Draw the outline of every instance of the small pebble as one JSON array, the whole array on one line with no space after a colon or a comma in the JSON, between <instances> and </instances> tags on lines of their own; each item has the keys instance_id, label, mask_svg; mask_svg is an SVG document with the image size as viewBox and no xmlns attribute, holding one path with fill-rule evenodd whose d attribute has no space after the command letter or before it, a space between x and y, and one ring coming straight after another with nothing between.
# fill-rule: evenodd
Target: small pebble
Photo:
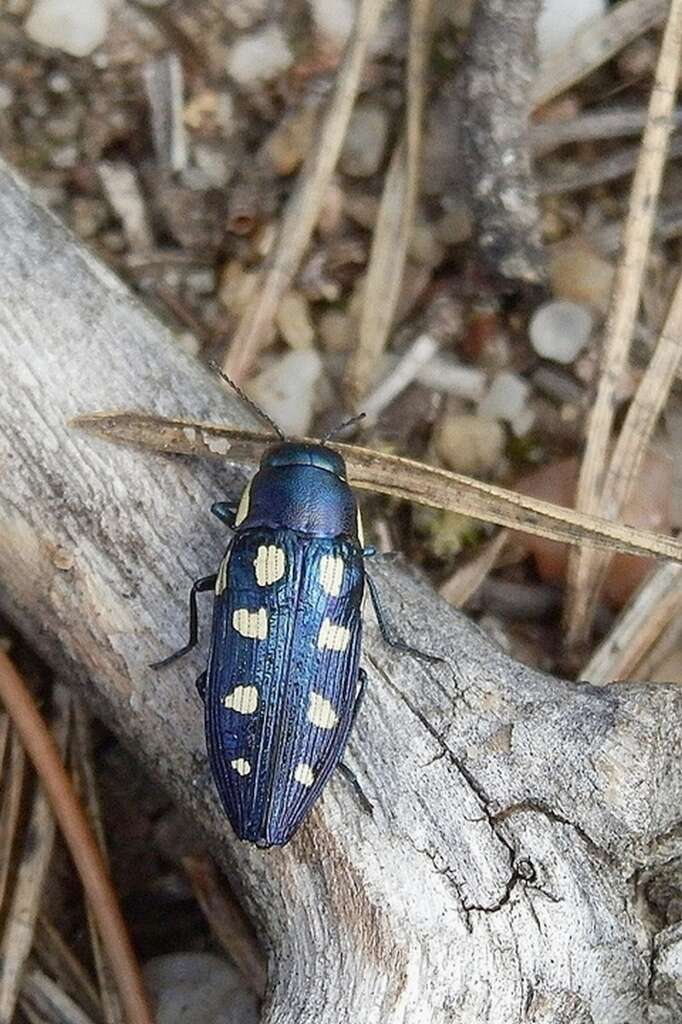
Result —
<instances>
[{"instance_id":1,"label":"small pebble","mask_svg":"<svg viewBox=\"0 0 682 1024\"><path fill-rule=\"evenodd\" d=\"M607 311L610 298L614 269L612 265L600 255L580 236L573 236L550 247L549 271L552 289L556 297L586 305L602 313Z\"/></svg>"},{"instance_id":2,"label":"small pebble","mask_svg":"<svg viewBox=\"0 0 682 1024\"><path fill-rule=\"evenodd\" d=\"M355 3L351 0L310 0L311 16L317 32L324 42L328 43L334 48L340 50L344 47L352 29L356 13Z\"/></svg>"},{"instance_id":3,"label":"small pebble","mask_svg":"<svg viewBox=\"0 0 682 1024\"><path fill-rule=\"evenodd\" d=\"M79 151L77 146L72 144L68 144L57 147L50 152L49 160L52 167L62 170L73 168L78 161L79 155Z\"/></svg>"},{"instance_id":4,"label":"small pebble","mask_svg":"<svg viewBox=\"0 0 682 1024\"><path fill-rule=\"evenodd\" d=\"M593 326L593 318L588 308L567 300L554 300L541 305L534 313L529 324L529 334L533 349L542 357L566 365L572 364L589 340Z\"/></svg>"},{"instance_id":5,"label":"small pebble","mask_svg":"<svg viewBox=\"0 0 682 1024\"><path fill-rule=\"evenodd\" d=\"M221 303L227 310L238 317L243 313L255 292L258 281L258 274L254 271L245 271L242 265L236 260L231 260L224 267L221 276L218 296Z\"/></svg>"},{"instance_id":6,"label":"small pebble","mask_svg":"<svg viewBox=\"0 0 682 1024\"><path fill-rule=\"evenodd\" d=\"M271 24L237 41L230 50L227 60L227 70L231 77L241 85L248 88L257 86L262 83L271 81L283 73L292 65L294 57L282 30L277 24Z\"/></svg>"},{"instance_id":7,"label":"small pebble","mask_svg":"<svg viewBox=\"0 0 682 1024\"><path fill-rule=\"evenodd\" d=\"M0 110L5 110L9 108L14 101L14 93L11 87L6 83L0 81Z\"/></svg>"},{"instance_id":8,"label":"small pebble","mask_svg":"<svg viewBox=\"0 0 682 1024\"><path fill-rule=\"evenodd\" d=\"M607 7L606 0L571 0L571 4L563 0L544 0L536 28L537 48L538 55L541 59L567 44L586 20L604 13Z\"/></svg>"},{"instance_id":9,"label":"small pebble","mask_svg":"<svg viewBox=\"0 0 682 1024\"><path fill-rule=\"evenodd\" d=\"M385 153L388 128L388 113L383 107L373 101L361 101L356 105L350 120L339 163L340 169L347 175L358 178L369 177L378 171Z\"/></svg>"},{"instance_id":10,"label":"small pebble","mask_svg":"<svg viewBox=\"0 0 682 1024\"><path fill-rule=\"evenodd\" d=\"M282 336L288 345L293 349L307 349L313 344L315 333L310 314L309 306L305 297L298 292L291 290L282 297L277 311L276 322Z\"/></svg>"},{"instance_id":11,"label":"small pebble","mask_svg":"<svg viewBox=\"0 0 682 1024\"><path fill-rule=\"evenodd\" d=\"M71 203L71 225L76 234L83 238L92 238L108 221L110 216L109 207L103 200L82 196L75 196Z\"/></svg>"},{"instance_id":12,"label":"small pebble","mask_svg":"<svg viewBox=\"0 0 682 1024\"><path fill-rule=\"evenodd\" d=\"M109 8L107 0L80 0L76 3L71 0L36 0L25 23L25 31L32 40L44 46L59 49L75 58L89 55L105 40L109 18Z\"/></svg>"},{"instance_id":13,"label":"small pebble","mask_svg":"<svg viewBox=\"0 0 682 1024\"><path fill-rule=\"evenodd\" d=\"M446 467L456 472L479 478L489 476L496 468L502 456L505 440L504 430L497 420L484 418L479 416L463 414L464 415L446 415L440 422L436 430L433 441L435 452Z\"/></svg>"},{"instance_id":14,"label":"small pebble","mask_svg":"<svg viewBox=\"0 0 682 1024\"><path fill-rule=\"evenodd\" d=\"M154 957L144 965L143 972L146 985L155 1006L155 1024L256 1024L259 1018L256 999L243 982L238 972L226 959L209 953L179 952Z\"/></svg>"},{"instance_id":15,"label":"small pebble","mask_svg":"<svg viewBox=\"0 0 682 1024\"><path fill-rule=\"evenodd\" d=\"M210 268L203 268L189 271L185 277L185 282L188 289L198 295L210 295L214 293L216 286L216 275L214 270Z\"/></svg>"},{"instance_id":16,"label":"small pebble","mask_svg":"<svg viewBox=\"0 0 682 1024\"><path fill-rule=\"evenodd\" d=\"M314 410L313 403L322 368L320 356L313 348L289 352L274 361L251 381L246 389L250 397L260 405L270 415L286 434L298 435L305 434L309 429Z\"/></svg>"},{"instance_id":17,"label":"small pebble","mask_svg":"<svg viewBox=\"0 0 682 1024\"><path fill-rule=\"evenodd\" d=\"M233 176L235 169L235 163L223 146L218 147L205 144L198 144L193 147L193 156L196 167L203 173L204 188L224 188Z\"/></svg>"},{"instance_id":18,"label":"small pebble","mask_svg":"<svg viewBox=\"0 0 682 1024\"><path fill-rule=\"evenodd\" d=\"M328 310L321 314L317 324L319 336L323 347L329 352L346 352L352 347L353 339L353 327L351 319L343 312L336 310Z\"/></svg>"},{"instance_id":19,"label":"small pebble","mask_svg":"<svg viewBox=\"0 0 682 1024\"><path fill-rule=\"evenodd\" d=\"M277 174L281 176L288 176L298 168L311 147L317 122L317 108L313 106L304 106L281 120L264 143L264 151Z\"/></svg>"},{"instance_id":20,"label":"small pebble","mask_svg":"<svg viewBox=\"0 0 682 1024\"><path fill-rule=\"evenodd\" d=\"M479 403L478 412L481 417L492 419L500 419L511 423L525 412L530 389L526 381L514 373L507 371L502 371L495 376L486 394Z\"/></svg>"}]
</instances>

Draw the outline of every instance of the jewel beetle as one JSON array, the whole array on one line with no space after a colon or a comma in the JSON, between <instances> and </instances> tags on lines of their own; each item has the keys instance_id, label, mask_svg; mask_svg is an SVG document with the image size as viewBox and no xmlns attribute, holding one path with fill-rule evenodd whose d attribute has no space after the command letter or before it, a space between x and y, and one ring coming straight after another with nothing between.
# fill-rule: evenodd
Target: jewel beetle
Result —
<instances>
[{"instance_id":1,"label":"jewel beetle","mask_svg":"<svg viewBox=\"0 0 682 1024\"><path fill-rule=\"evenodd\" d=\"M189 596L189 643L152 667L161 668L188 653L198 642L197 594L213 590L214 608L207 669L196 682L204 707L205 729L210 769L223 806L237 836L264 848L285 845L306 817L341 760L365 690L367 674L360 665L363 597L367 587L383 638L390 645L431 661L440 660L408 646L388 630L375 584L365 570L365 560L376 553L364 545L360 513L346 477L345 461L326 443L333 434L318 443L288 441L275 423L226 377L227 382L271 425L279 440L263 453L258 471L246 487L237 506L221 500L210 510L233 531L217 573L195 580Z\"/></svg>"}]
</instances>

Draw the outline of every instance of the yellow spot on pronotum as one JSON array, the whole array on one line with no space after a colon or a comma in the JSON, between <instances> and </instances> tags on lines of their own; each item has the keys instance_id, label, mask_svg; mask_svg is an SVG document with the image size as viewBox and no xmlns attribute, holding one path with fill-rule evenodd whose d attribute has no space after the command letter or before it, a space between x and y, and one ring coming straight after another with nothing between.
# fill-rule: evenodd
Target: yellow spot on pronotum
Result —
<instances>
[{"instance_id":1,"label":"yellow spot on pronotum","mask_svg":"<svg viewBox=\"0 0 682 1024\"><path fill-rule=\"evenodd\" d=\"M215 586L215 593L218 597L226 590L227 582L228 564L229 560L228 556L225 556L220 564Z\"/></svg>"},{"instance_id":2,"label":"yellow spot on pronotum","mask_svg":"<svg viewBox=\"0 0 682 1024\"><path fill-rule=\"evenodd\" d=\"M333 624L327 617L322 624L318 638L318 648L321 650L326 649L338 651L345 651L348 646L350 638L350 633L349 629L343 626Z\"/></svg>"},{"instance_id":3,"label":"yellow spot on pronotum","mask_svg":"<svg viewBox=\"0 0 682 1024\"><path fill-rule=\"evenodd\" d=\"M331 555L324 555L320 560L320 582L323 589L331 596L338 597L341 591L344 571L344 563L342 557Z\"/></svg>"},{"instance_id":4,"label":"yellow spot on pronotum","mask_svg":"<svg viewBox=\"0 0 682 1024\"><path fill-rule=\"evenodd\" d=\"M256 687L251 685L238 685L224 698L223 703L226 708L242 714L252 714L256 709L258 705L258 691Z\"/></svg>"},{"instance_id":5,"label":"yellow spot on pronotum","mask_svg":"<svg viewBox=\"0 0 682 1024\"><path fill-rule=\"evenodd\" d=\"M312 786L314 780L314 776L311 766L305 763L299 763L296 768L294 774L295 780L302 785L308 787Z\"/></svg>"},{"instance_id":6,"label":"yellow spot on pronotum","mask_svg":"<svg viewBox=\"0 0 682 1024\"><path fill-rule=\"evenodd\" d=\"M241 776L246 776L250 774L251 768L249 761L243 758L238 758L230 762L232 768Z\"/></svg>"},{"instance_id":7,"label":"yellow spot on pronotum","mask_svg":"<svg viewBox=\"0 0 682 1024\"><path fill-rule=\"evenodd\" d=\"M250 501L251 482L249 482L242 493L235 520L235 526L239 526L247 516L249 511Z\"/></svg>"},{"instance_id":8,"label":"yellow spot on pronotum","mask_svg":"<svg viewBox=\"0 0 682 1024\"><path fill-rule=\"evenodd\" d=\"M336 725L338 721L338 716L331 702L326 698L314 692L311 692L308 713L308 718L310 722L319 728L324 729L333 729Z\"/></svg>"},{"instance_id":9,"label":"yellow spot on pronotum","mask_svg":"<svg viewBox=\"0 0 682 1024\"><path fill-rule=\"evenodd\" d=\"M259 586L265 586L272 585L283 577L285 572L285 551L275 545L261 545L258 549L257 555L254 561L256 580Z\"/></svg>"},{"instance_id":10,"label":"yellow spot on pronotum","mask_svg":"<svg viewBox=\"0 0 682 1024\"><path fill-rule=\"evenodd\" d=\"M247 609L243 608L234 610L232 622L234 629L241 635L248 638L257 639L261 640L266 638L268 633L268 618L266 608L261 608L255 611L250 611Z\"/></svg>"}]
</instances>

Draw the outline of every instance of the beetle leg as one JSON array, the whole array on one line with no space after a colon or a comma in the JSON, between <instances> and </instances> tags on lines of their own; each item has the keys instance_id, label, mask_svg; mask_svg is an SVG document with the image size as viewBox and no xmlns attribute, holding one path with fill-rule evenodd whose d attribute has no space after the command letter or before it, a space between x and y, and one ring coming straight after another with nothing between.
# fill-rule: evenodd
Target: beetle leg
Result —
<instances>
[{"instance_id":1,"label":"beetle leg","mask_svg":"<svg viewBox=\"0 0 682 1024\"><path fill-rule=\"evenodd\" d=\"M366 572L366 578L372 603L383 640L386 644L394 649L432 663L439 663L444 662L442 658L424 652L406 643L402 638L395 634L389 626L382 607L377 587L372 578Z\"/></svg>"},{"instance_id":2,"label":"beetle leg","mask_svg":"<svg viewBox=\"0 0 682 1024\"><path fill-rule=\"evenodd\" d=\"M186 645L166 658L149 666L156 670L165 667L186 654L198 644L198 616L196 594L214 589L218 575L214 574L196 580L192 585L189 597L189 640Z\"/></svg>"},{"instance_id":3,"label":"beetle leg","mask_svg":"<svg viewBox=\"0 0 682 1024\"><path fill-rule=\"evenodd\" d=\"M220 501L214 503L211 507L211 513L217 517L222 522L226 523L230 529L234 529L237 510L237 504L232 502Z\"/></svg>"},{"instance_id":4,"label":"beetle leg","mask_svg":"<svg viewBox=\"0 0 682 1024\"><path fill-rule=\"evenodd\" d=\"M374 807L365 794L354 772L342 760L338 766L340 772L352 788L364 812L373 817Z\"/></svg>"},{"instance_id":5,"label":"beetle leg","mask_svg":"<svg viewBox=\"0 0 682 1024\"><path fill-rule=\"evenodd\" d=\"M197 678L195 683L198 694L203 702L205 698L206 688L206 682L207 672L205 669Z\"/></svg>"}]
</instances>

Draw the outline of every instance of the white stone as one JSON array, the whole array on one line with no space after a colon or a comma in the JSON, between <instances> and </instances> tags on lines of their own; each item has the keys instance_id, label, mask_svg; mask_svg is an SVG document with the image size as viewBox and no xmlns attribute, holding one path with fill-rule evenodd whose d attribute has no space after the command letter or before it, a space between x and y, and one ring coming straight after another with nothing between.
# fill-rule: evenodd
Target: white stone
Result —
<instances>
[{"instance_id":1,"label":"white stone","mask_svg":"<svg viewBox=\"0 0 682 1024\"><path fill-rule=\"evenodd\" d=\"M44 46L59 49L72 56L83 57L93 52L105 39L109 20L109 6L106 0L36 0L25 23L25 31L32 40Z\"/></svg>"},{"instance_id":2,"label":"white stone","mask_svg":"<svg viewBox=\"0 0 682 1024\"><path fill-rule=\"evenodd\" d=\"M336 47L341 48L345 45L352 28L356 12L356 7L353 0L310 0L310 6L313 22L318 33L321 37Z\"/></svg>"},{"instance_id":3,"label":"white stone","mask_svg":"<svg viewBox=\"0 0 682 1024\"><path fill-rule=\"evenodd\" d=\"M267 412L287 435L304 435L310 427L314 409L313 405L316 388L322 369L322 364L319 354L313 348L288 352L276 360L249 383L247 389L249 396Z\"/></svg>"},{"instance_id":4,"label":"white stone","mask_svg":"<svg viewBox=\"0 0 682 1024\"><path fill-rule=\"evenodd\" d=\"M569 3L564 0L545 0L537 24L537 47L539 58L545 58L555 50L566 45L586 20L604 13L607 7L606 0L573 0Z\"/></svg>"},{"instance_id":5,"label":"white stone","mask_svg":"<svg viewBox=\"0 0 682 1024\"><path fill-rule=\"evenodd\" d=\"M589 340L593 326L593 316L586 307L567 300L553 300L542 305L534 313L529 324L529 336L534 349L538 355L565 365L572 364Z\"/></svg>"},{"instance_id":6,"label":"white stone","mask_svg":"<svg viewBox=\"0 0 682 1024\"><path fill-rule=\"evenodd\" d=\"M0 82L0 110L8 109L12 104L14 100L14 93L11 87L6 82Z\"/></svg>"},{"instance_id":7,"label":"white stone","mask_svg":"<svg viewBox=\"0 0 682 1024\"><path fill-rule=\"evenodd\" d=\"M230 50L227 60L227 70L231 77L242 86L252 87L264 82L269 82L287 70L293 62L293 55L282 30L278 25L272 24L237 41Z\"/></svg>"},{"instance_id":8,"label":"white stone","mask_svg":"<svg viewBox=\"0 0 682 1024\"><path fill-rule=\"evenodd\" d=\"M350 120L339 163L340 169L346 174L353 177L368 177L376 173L380 166L385 152L388 128L388 113L383 107L371 101L361 101L356 105Z\"/></svg>"},{"instance_id":9,"label":"white stone","mask_svg":"<svg viewBox=\"0 0 682 1024\"><path fill-rule=\"evenodd\" d=\"M509 371L502 371L495 376L487 392L479 403L478 412L480 416L492 419L499 419L510 422L515 420L524 412L530 391L528 383L519 376Z\"/></svg>"},{"instance_id":10,"label":"white stone","mask_svg":"<svg viewBox=\"0 0 682 1024\"><path fill-rule=\"evenodd\" d=\"M238 972L227 960L213 954L194 952L178 952L155 957L146 963L143 970L146 985L154 1003L156 1024L255 1024L259 1019L256 999L242 980Z\"/></svg>"}]
</instances>

